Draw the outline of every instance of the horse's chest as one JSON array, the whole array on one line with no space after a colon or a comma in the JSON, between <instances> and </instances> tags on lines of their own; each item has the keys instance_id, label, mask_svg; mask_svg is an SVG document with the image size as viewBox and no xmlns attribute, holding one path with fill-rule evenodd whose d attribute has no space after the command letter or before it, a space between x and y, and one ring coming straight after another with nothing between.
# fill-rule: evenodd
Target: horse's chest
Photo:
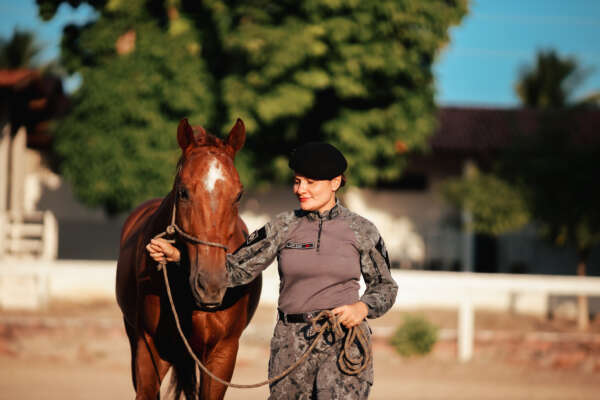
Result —
<instances>
[{"instance_id":1,"label":"horse's chest","mask_svg":"<svg viewBox=\"0 0 600 400\"><path fill-rule=\"evenodd\" d=\"M228 323L228 320L217 313L198 313L193 315L192 320L192 329L191 342L200 346L209 345L213 345L231 334L231 324Z\"/></svg>"}]
</instances>

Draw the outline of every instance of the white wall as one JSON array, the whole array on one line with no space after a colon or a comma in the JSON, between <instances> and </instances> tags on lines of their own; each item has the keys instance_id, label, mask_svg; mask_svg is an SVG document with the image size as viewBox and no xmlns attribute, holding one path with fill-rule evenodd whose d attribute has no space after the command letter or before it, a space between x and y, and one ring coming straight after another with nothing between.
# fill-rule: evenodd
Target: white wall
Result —
<instances>
[{"instance_id":1,"label":"white wall","mask_svg":"<svg viewBox=\"0 0 600 400\"><path fill-rule=\"evenodd\" d=\"M597 294L600 290L600 278L563 276L484 274L445 272L392 270L392 275L400 287L394 308L400 309L431 308L455 309L466 294L476 308L544 315L554 306L550 301L550 294L565 296L575 290ZM115 283L116 261L62 260L44 262L33 260L0 260L0 308L40 308L49 301L55 300L81 302L94 301L115 301ZM263 273L263 286L261 303L276 305L280 284L275 263ZM590 299L591 313L600 313L600 297Z\"/></svg>"}]
</instances>

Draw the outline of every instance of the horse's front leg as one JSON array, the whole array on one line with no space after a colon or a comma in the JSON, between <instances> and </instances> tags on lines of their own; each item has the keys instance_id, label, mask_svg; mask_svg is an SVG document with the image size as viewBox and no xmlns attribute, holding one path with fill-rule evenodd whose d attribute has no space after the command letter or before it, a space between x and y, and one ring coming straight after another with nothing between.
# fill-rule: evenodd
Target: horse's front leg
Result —
<instances>
[{"instance_id":1,"label":"horse's front leg","mask_svg":"<svg viewBox=\"0 0 600 400\"><path fill-rule=\"evenodd\" d=\"M236 358L239 345L239 338L235 337L220 341L203 357L203 361L208 369L216 376L226 381L231 381L235 365ZM201 399L214 400L219 400L223 399L227 388L226 386L209 377L207 374L202 371L201 376L201 387L200 389Z\"/></svg>"},{"instance_id":2,"label":"horse's front leg","mask_svg":"<svg viewBox=\"0 0 600 400\"><path fill-rule=\"evenodd\" d=\"M136 387L136 399L154 400L159 398L160 388L161 383L169 369L170 365L168 362L160 358L153 339L149 334L142 332L138 337L136 349L135 353L134 368Z\"/></svg>"},{"instance_id":3,"label":"horse's front leg","mask_svg":"<svg viewBox=\"0 0 600 400\"><path fill-rule=\"evenodd\" d=\"M137 335L137 340L134 355L134 370L136 386L136 399L143 399L154 400L159 398L160 388L161 383L169 369L170 364L161 358L157 349L154 338L157 328L160 315L160 297L153 295L144 297L143 308L141 315L141 321L138 322Z\"/></svg>"}]
</instances>

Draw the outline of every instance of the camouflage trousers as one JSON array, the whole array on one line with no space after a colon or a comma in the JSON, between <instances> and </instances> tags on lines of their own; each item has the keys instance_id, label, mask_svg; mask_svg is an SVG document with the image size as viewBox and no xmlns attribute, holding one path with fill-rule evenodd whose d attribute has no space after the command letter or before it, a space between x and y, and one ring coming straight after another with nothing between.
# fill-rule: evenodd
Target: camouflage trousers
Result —
<instances>
[{"instance_id":1,"label":"camouflage trousers","mask_svg":"<svg viewBox=\"0 0 600 400\"><path fill-rule=\"evenodd\" d=\"M358 400L367 399L373 380L373 372L372 357L367 368L357 375L349 375L341 371L338 365L338 357L343 346L343 338L336 340L330 332L327 332L305 361L286 376L270 385L270 400L327 400L332 399L347 400ZM271 348L269 364L269 378L279 375L303 355L311 344L317 334L309 323L292 323L279 320L276 325L271 343ZM370 328L365 320L360 326L370 343ZM350 355L356 357L359 351L356 346L352 346Z\"/></svg>"}]
</instances>

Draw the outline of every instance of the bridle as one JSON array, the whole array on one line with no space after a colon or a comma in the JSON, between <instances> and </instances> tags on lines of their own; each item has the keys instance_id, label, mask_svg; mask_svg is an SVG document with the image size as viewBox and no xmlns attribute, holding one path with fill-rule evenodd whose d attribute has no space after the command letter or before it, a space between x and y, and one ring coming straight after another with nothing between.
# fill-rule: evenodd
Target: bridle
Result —
<instances>
[{"instance_id":1,"label":"bridle","mask_svg":"<svg viewBox=\"0 0 600 400\"><path fill-rule=\"evenodd\" d=\"M193 243L198 244L214 247L223 248L227 253L228 247L222 244L214 242L206 241L200 239L194 236L189 234L179 227L176 223L176 209L177 199L174 199L172 213L171 218L171 222L163 232L155 236L154 235L154 239L161 238L167 235L172 236L176 233L181 237L186 240ZM166 240L171 243L176 242L173 240Z\"/></svg>"}]
</instances>

